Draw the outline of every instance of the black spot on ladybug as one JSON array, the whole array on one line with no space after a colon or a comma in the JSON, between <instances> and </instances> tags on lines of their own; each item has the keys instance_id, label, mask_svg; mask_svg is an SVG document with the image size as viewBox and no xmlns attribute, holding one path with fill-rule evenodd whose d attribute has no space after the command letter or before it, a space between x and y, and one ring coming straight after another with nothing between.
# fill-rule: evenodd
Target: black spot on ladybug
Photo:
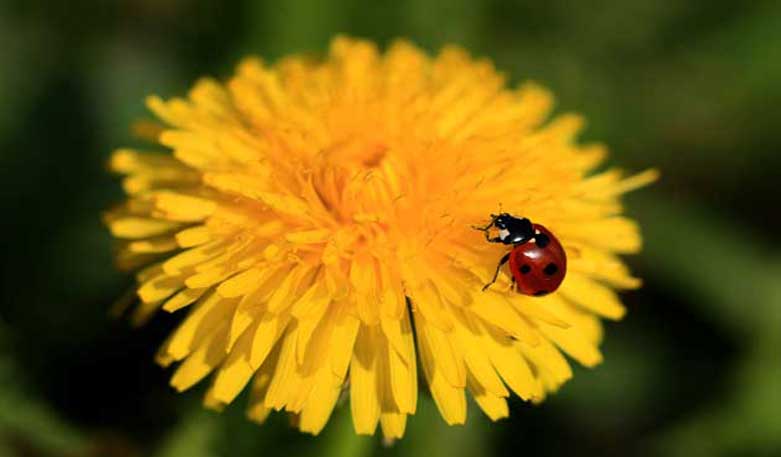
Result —
<instances>
[{"instance_id":1,"label":"black spot on ladybug","mask_svg":"<svg viewBox=\"0 0 781 457\"><path fill-rule=\"evenodd\" d=\"M550 242L550 238L546 235L542 233L535 235L535 239L537 246L541 248L545 248Z\"/></svg>"},{"instance_id":2,"label":"black spot on ladybug","mask_svg":"<svg viewBox=\"0 0 781 457\"><path fill-rule=\"evenodd\" d=\"M531 267L527 264L525 264L520 267L520 272L523 274L527 274L531 271Z\"/></svg>"},{"instance_id":3,"label":"black spot on ladybug","mask_svg":"<svg viewBox=\"0 0 781 457\"><path fill-rule=\"evenodd\" d=\"M543 290L539 290L534 293L534 296L543 296L549 293L548 292L548 291Z\"/></svg>"},{"instance_id":4,"label":"black spot on ladybug","mask_svg":"<svg viewBox=\"0 0 781 457\"><path fill-rule=\"evenodd\" d=\"M553 263L548 263L550 264L547 264L543 270L543 271L546 275L551 276L555 274L558 270L558 269L557 265Z\"/></svg>"}]
</instances>

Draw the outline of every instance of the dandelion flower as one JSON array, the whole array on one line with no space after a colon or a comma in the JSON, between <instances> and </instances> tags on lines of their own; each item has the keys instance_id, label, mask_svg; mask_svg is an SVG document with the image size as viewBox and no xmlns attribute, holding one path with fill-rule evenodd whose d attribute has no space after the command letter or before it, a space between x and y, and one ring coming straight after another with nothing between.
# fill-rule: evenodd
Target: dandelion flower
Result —
<instances>
[{"instance_id":1,"label":"dandelion flower","mask_svg":"<svg viewBox=\"0 0 781 457\"><path fill-rule=\"evenodd\" d=\"M581 117L566 114L548 121L552 95L533 83L510 89L488 60L475 59L457 47L448 47L432 58L406 41L395 42L383 54L370 42L336 37L323 60L294 56L269 65L256 58L244 60L227 84L204 78L183 98L146 100L160 123L147 123L139 130L159 144L158 151L116 150L110 168L123 175L127 201L105 215L112 234L119 239L118 265L137 270L137 305L132 318L140 324L160 309L186 315L156 356L161 365L177 364L170 383L180 392L211 376L204 404L220 410L246 388L250 390L248 417L261 423L272 410L286 410L300 430L315 434L322 430L343 392L348 398L356 433L374 434L379 424L386 439L401 437L418 400L418 366L445 422L463 424L467 416L467 391L485 414L494 420L507 416L509 395L537 403L573 376L566 356L588 367L600 362L601 319L620 319L625 312L616 290L640 286L617 255L638 252L641 242L636 223L622 215L619 195L656 179L653 170L624 179L619 170L595 171L606 155L603 146L576 144ZM559 290L543 298L513 293L506 270L492 288L482 291L507 247L489 243L472 226L485 223L499 209L529 218L556 233L569 257L568 273Z\"/></svg>"}]
</instances>

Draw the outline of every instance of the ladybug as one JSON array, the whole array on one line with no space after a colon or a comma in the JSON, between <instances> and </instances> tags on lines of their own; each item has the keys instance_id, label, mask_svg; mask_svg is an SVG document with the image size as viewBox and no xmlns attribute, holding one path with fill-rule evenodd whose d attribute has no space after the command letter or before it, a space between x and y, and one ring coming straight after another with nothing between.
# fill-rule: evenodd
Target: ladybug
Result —
<instances>
[{"instance_id":1,"label":"ladybug","mask_svg":"<svg viewBox=\"0 0 781 457\"><path fill-rule=\"evenodd\" d=\"M483 231L488 242L505 244L513 246L512 250L502 257L498 264L492 280L482 288L483 292L495 282L502 266L508 262L513 282L516 286L518 292L526 295L541 296L546 295L556 290L565 278L567 261L565 252L560 242L550 231L540 224L533 224L528 218L518 218L506 213L501 213L497 215L492 214L490 223L483 227L474 227L475 229ZM499 235L492 238L491 233L495 229Z\"/></svg>"}]
</instances>

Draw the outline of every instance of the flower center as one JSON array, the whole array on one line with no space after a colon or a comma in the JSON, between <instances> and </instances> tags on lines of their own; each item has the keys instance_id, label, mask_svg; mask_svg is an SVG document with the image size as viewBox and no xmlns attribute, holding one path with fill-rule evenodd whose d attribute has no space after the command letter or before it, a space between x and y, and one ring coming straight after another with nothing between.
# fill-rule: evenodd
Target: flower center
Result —
<instances>
[{"instance_id":1,"label":"flower center","mask_svg":"<svg viewBox=\"0 0 781 457\"><path fill-rule=\"evenodd\" d=\"M336 143L324 153L324 158L314 170L312 183L316 192L325 207L339 224L344 225L375 223L387 218L388 207L392 203L382 167L389 148L385 143L378 141L366 141L358 139Z\"/></svg>"},{"instance_id":2,"label":"flower center","mask_svg":"<svg viewBox=\"0 0 781 457\"><path fill-rule=\"evenodd\" d=\"M368 140L364 138L358 138L354 137L349 139L341 141L335 143L323 153L327 161L334 165L343 165L357 164L366 168L373 168L378 166L385 156L388 150L388 145L379 140Z\"/></svg>"}]
</instances>

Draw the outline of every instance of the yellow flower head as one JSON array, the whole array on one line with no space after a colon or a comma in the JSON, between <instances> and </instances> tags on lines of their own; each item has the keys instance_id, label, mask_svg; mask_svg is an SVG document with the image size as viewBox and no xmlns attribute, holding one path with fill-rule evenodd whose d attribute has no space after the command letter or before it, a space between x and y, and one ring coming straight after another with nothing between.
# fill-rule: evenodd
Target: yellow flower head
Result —
<instances>
[{"instance_id":1,"label":"yellow flower head","mask_svg":"<svg viewBox=\"0 0 781 457\"><path fill-rule=\"evenodd\" d=\"M140 269L134 319L141 323L160 308L170 313L188 307L187 316L158 352L160 364L179 363L170 383L181 391L212 374L205 404L220 409L250 385L249 417L262 422L273 408L294 414L300 430L317 434L325 425L342 392L347 390L356 433L373 434L379 423L386 438L402 436L407 416L416 412L418 363L444 420L453 425L467 420L466 390L492 420L508 416L507 398L512 392L525 400L539 401L572 376L564 353L587 367L600 362L601 318L620 319L625 311L614 290L639 286L616 254L638 252L641 242L635 222L621 215L620 194L654 180L654 171L623 179L619 171L593 172L606 155L603 146L574 143L581 119L567 114L546 122L551 106L551 94L532 83L510 90L488 60L475 60L459 48L448 47L432 58L407 42L395 42L383 55L369 42L337 37L324 61L295 55L270 66L254 58L243 61L226 85L209 79L198 82L185 99L148 98L149 107L163 123L143 129L172 153L119 150L113 156L110 167L123 175L128 200L105 217L114 236L122 240L118 257L120 266ZM547 226L563 244L568 256L568 274L557 293L534 298L513 292L506 271L492 288L481 292L508 246L488 243L472 226L486 224L499 209Z\"/></svg>"}]
</instances>

